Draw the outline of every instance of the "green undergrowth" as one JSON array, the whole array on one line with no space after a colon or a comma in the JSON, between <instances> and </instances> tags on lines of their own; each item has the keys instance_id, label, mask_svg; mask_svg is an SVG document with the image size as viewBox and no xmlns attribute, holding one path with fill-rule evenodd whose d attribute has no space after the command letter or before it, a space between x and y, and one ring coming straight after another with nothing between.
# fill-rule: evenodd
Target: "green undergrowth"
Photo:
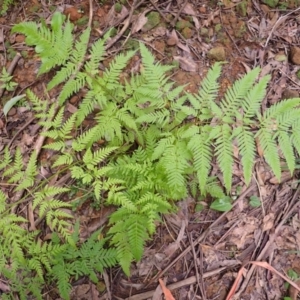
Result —
<instances>
[{"instance_id":1,"label":"green undergrowth","mask_svg":"<svg viewBox=\"0 0 300 300\"><path fill-rule=\"evenodd\" d=\"M38 97L28 88L27 96L38 122L43 128L40 134L48 138L51 142L42 147L49 152L49 168L58 178L68 173L97 205L113 205L118 209L109 216L109 223L101 232L96 232L85 242L80 241L78 225L70 212L75 200L64 201L66 195L71 195L72 186L57 186L53 177L41 179L39 174L41 165L34 149L26 159L20 149L13 151L5 150L1 158L2 180L15 186L14 192L24 194L17 204L10 204L4 192L0 193L0 249L1 253L0 272L12 290L3 295L3 299L14 299L14 293L18 293L21 299L28 299L29 294L40 300L46 286L57 286L62 297L68 300L72 281L80 276L89 276L92 281L97 282L99 273L105 268L119 264L128 276L131 262L141 260L145 243L154 233L162 214L174 211L174 202L191 195L195 198L208 195L222 203L231 190L235 156L238 151L246 185L250 182L256 155L256 141L260 144L264 157L278 179L281 174L281 158L285 159L289 169L292 173L296 165L294 150L300 151L300 98L282 101L262 112L261 105L270 76L264 76L257 82L260 70L255 68L229 88L221 100L218 96L221 64L217 63L208 71L197 94L185 93L182 86L176 87L168 76L172 67L158 64L149 50L140 42L139 51L131 51L118 55L104 72L99 73L99 65L105 56L105 44L109 38L108 34L89 46L90 28L86 30L75 40L72 24L57 13L53 16L50 26L30 22L14 25L13 32L25 34L27 45L34 47L41 60L39 75L51 71L55 74L47 86L48 90L59 89L59 94L53 102L46 97ZM32 203L34 215L51 233L51 239L45 239L44 229L28 231L27 219L11 206ZM66 108L67 99L83 89L85 95L76 113L70 115ZM124 71L133 55L141 55L141 71L124 77ZM211 166L216 161L222 175L220 181L210 176ZM83 127L84 120L93 117L93 126Z\"/></svg>"}]
</instances>

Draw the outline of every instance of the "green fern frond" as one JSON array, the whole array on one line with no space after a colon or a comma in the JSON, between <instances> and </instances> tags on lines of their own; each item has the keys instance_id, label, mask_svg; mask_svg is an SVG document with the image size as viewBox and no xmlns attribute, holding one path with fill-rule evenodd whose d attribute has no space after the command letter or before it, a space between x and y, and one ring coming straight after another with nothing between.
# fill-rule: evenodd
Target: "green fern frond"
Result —
<instances>
[{"instance_id":1,"label":"green fern frond","mask_svg":"<svg viewBox=\"0 0 300 300\"><path fill-rule=\"evenodd\" d=\"M51 30L44 25L39 28L36 23L32 22L25 22L18 24L13 27L12 32L18 32L23 34L27 37L25 41L27 45L32 45L36 46L35 51L41 56L42 64L39 71L39 75L44 73L55 67L64 64L68 59L71 53L72 49L73 40L72 33L73 26L68 20L63 27L63 22L66 17L59 13L55 13L52 18L51 23Z\"/></svg>"},{"instance_id":2,"label":"green fern frond","mask_svg":"<svg viewBox=\"0 0 300 300\"><path fill-rule=\"evenodd\" d=\"M268 75L260 79L258 83L253 86L248 92L246 96L242 102L242 107L244 112L244 116L242 117L246 120L249 120L257 115L260 109L261 103L264 97L265 97L267 85L270 80L270 76Z\"/></svg>"},{"instance_id":3,"label":"green fern frond","mask_svg":"<svg viewBox=\"0 0 300 300\"><path fill-rule=\"evenodd\" d=\"M284 100L277 103L265 110L262 116L259 121L261 122L261 126L265 126L267 127L269 125L279 116L290 110L292 111L295 108L300 105L300 98L294 98L292 99Z\"/></svg>"},{"instance_id":4,"label":"green fern frond","mask_svg":"<svg viewBox=\"0 0 300 300\"><path fill-rule=\"evenodd\" d=\"M35 182L35 178L38 173L37 170L37 155L36 151L33 151L27 164L27 165L26 169L24 173L24 177L22 179L19 183L17 189L16 187L16 191L20 191L20 190L28 188L33 186Z\"/></svg>"},{"instance_id":5,"label":"green fern frond","mask_svg":"<svg viewBox=\"0 0 300 300\"><path fill-rule=\"evenodd\" d=\"M274 139L274 135L270 130L265 128L261 128L257 133L256 136L258 139L263 152L263 154L267 162L270 166L271 168L278 180L280 180L281 176L281 172L280 161L277 147L276 143Z\"/></svg>"},{"instance_id":6,"label":"green fern frond","mask_svg":"<svg viewBox=\"0 0 300 300\"><path fill-rule=\"evenodd\" d=\"M251 180L253 168L255 161L255 151L256 149L254 139L254 135L249 128L245 126L241 128L240 132L237 137L239 149L241 156L241 160L244 173L244 176L246 184L249 184Z\"/></svg>"},{"instance_id":7,"label":"green fern frond","mask_svg":"<svg viewBox=\"0 0 300 300\"><path fill-rule=\"evenodd\" d=\"M113 151L117 149L117 147L105 147L107 148L100 149L97 151L93 153L92 153L90 149L88 149L83 157L83 162L84 162L86 166L91 165L95 166L106 159Z\"/></svg>"},{"instance_id":8,"label":"green fern frond","mask_svg":"<svg viewBox=\"0 0 300 300\"><path fill-rule=\"evenodd\" d=\"M235 81L235 82L232 87L229 88L226 92L223 99L220 104L220 106L222 110L224 116L228 116L228 117L237 115L236 114L237 108L239 107L241 102L245 97L257 78L260 71L260 69L259 68L255 68L245 75L242 79Z\"/></svg>"},{"instance_id":9,"label":"green fern frond","mask_svg":"<svg viewBox=\"0 0 300 300\"><path fill-rule=\"evenodd\" d=\"M84 73L79 73L73 78L69 79L67 83L63 86L62 90L58 98L59 104L60 106L63 105L66 100L72 95L77 92L82 88L83 88L86 82L86 74Z\"/></svg>"},{"instance_id":10,"label":"green fern frond","mask_svg":"<svg viewBox=\"0 0 300 300\"><path fill-rule=\"evenodd\" d=\"M81 151L86 148L90 145L95 141L95 138L98 134L98 128L96 127L94 127L86 131L82 134L78 136L77 137L72 143L72 149L74 149L76 151Z\"/></svg>"},{"instance_id":11,"label":"green fern frond","mask_svg":"<svg viewBox=\"0 0 300 300\"><path fill-rule=\"evenodd\" d=\"M211 141L209 140L209 136L207 132L204 131L199 134L194 135L188 142L188 148L191 152L193 156L194 164L195 171L197 172L197 176L201 193L205 193L205 188L207 181L208 175L210 171L211 166L212 154L213 154L211 146Z\"/></svg>"},{"instance_id":12,"label":"green fern frond","mask_svg":"<svg viewBox=\"0 0 300 300\"><path fill-rule=\"evenodd\" d=\"M212 115L206 110L210 109L210 105L215 101L219 87L218 79L221 73L221 63L215 63L212 68L211 67L202 81L199 89L198 94L187 94L187 97L194 109L198 111L200 115L200 119L206 119Z\"/></svg>"},{"instance_id":13,"label":"green fern frond","mask_svg":"<svg viewBox=\"0 0 300 300\"><path fill-rule=\"evenodd\" d=\"M188 164L183 154L178 151L179 149L174 145L172 145L167 147L165 151L161 160L162 164L166 171L169 186L172 187L177 190L181 190L182 194L181 194L177 196L181 197L183 193L184 194L186 194L186 186L185 171L188 166Z\"/></svg>"},{"instance_id":14,"label":"green fern frond","mask_svg":"<svg viewBox=\"0 0 300 300\"><path fill-rule=\"evenodd\" d=\"M116 57L114 61L110 64L109 69L104 72L103 79L104 85L107 89L112 90L119 87L119 77L121 73L122 72L129 61L133 56L135 53L135 51L130 51L125 54L121 54Z\"/></svg>"},{"instance_id":15,"label":"green fern frond","mask_svg":"<svg viewBox=\"0 0 300 300\"><path fill-rule=\"evenodd\" d=\"M4 149L4 155L1 157L0 170L2 170L8 167L12 161L12 157L11 156L8 148L6 146ZM3 175L4 177L4 174Z\"/></svg>"},{"instance_id":16,"label":"green fern frond","mask_svg":"<svg viewBox=\"0 0 300 300\"><path fill-rule=\"evenodd\" d=\"M168 146L173 144L175 140L175 137L173 135L169 134L169 136L160 140L157 144L152 155L151 160L155 160L161 157Z\"/></svg>"},{"instance_id":17,"label":"green fern frond","mask_svg":"<svg viewBox=\"0 0 300 300\"><path fill-rule=\"evenodd\" d=\"M277 136L278 134L278 140L280 148L286 160L289 171L293 174L295 167L296 164L294 152L292 141L290 135L285 131L278 131Z\"/></svg>"},{"instance_id":18,"label":"green fern frond","mask_svg":"<svg viewBox=\"0 0 300 300\"><path fill-rule=\"evenodd\" d=\"M231 129L228 125L224 124L221 128L219 135L216 139L215 145L215 152L219 166L222 172L224 179L224 184L227 191L228 192L231 190L232 176L233 169L232 171L233 163L233 154L232 137L232 133Z\"/></svg>"}]
</instances>

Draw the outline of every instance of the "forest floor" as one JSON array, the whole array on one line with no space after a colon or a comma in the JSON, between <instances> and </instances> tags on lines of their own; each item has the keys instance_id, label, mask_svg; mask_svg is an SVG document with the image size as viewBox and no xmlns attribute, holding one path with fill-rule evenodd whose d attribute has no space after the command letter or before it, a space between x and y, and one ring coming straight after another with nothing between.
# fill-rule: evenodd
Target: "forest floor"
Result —
<instances>
[{"instance_id":1,"label":"forest floor","mask_svg":"<svg viewBox=\"0 0 300 300\"><path fill-rule=\"evenodd\" d=\"M73 282L72 299L163 299L161 287L157 281L161 277L176 299L254 299L297 299L297 290L287 288L286 281L272 271L249 261L266 262L284 276L300 277L300 231L299 188L296 174L283 173L282 182L278 182L263 160L257 157L252 183L246 188L240 170L234 170L235 176L232 193L237 199L232 210L223 214L209 209L210 199L186 199L177 203L178 209L176 213L164 216L152 241L147 244L142 260L132 266L130 279L118 268L107 270L97 287L85 277ZM161 63L176 65L171 77L177 84L186 84L186 90L197 92L202 78L215 61L225 61L220 81L222 92L248 71L258 66L262 69L262 74L270 74L272 78L263 104L265 108L283 99L299 96L300 88L300 9L297 0L265 0L267 4L254 0L171 0L167 1L153 0L135 1L138 5L131 14L133 1L102 1L92 1L92 35L95 40L103 35L109 27L114 27L117 35L127 24L126 32L108 50L107 64L117 53L136 48L139 41L144 42ZM0 99L0 109L10 97L23 93L26 88L31 87L33 91L39 93L50 79L50 74L36 78L40 63L33 51L24 44L24 37L10 32L13 25L22 21L50 19L55 9L68 14L76 26L76 34L85 29L90 16L89 1L53 1L23 0L10 8L5 16L0 17L0 65L9 68L18 51L21 55L12 71L13 80L18 84L14 92L5 91ZM18 146L30 148L36 135L35 121L25 103L20 103L9 111L7 118L0 114L0 152L8 143L12 149ZM76 212L87 235L104 224L111 211L106 207L96 210L90 207L87 203ZM70 113L79 104L82 95L76 94L68 102ZM230 297L229 292L233 286L235 297ZM49 294L44 299L57 299ZM40 160L48 160L41 153ZM97 297L92 291L98 289ZM258 198L261 205L256 206Z\"/></svg>"}]
</instances>

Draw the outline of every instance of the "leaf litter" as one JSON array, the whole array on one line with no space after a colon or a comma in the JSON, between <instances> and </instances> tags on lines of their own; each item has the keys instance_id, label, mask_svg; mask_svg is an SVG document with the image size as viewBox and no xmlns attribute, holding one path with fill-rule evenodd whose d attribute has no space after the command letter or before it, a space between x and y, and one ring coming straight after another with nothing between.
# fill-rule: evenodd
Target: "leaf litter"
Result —
<instances>
[{"instance_id":1,"label":"leaf litter","mask_svg":"<svg viewBox=\"0 0 300 300\"><path fill-rule=\"evenodd\" d=\"M300 260L297 253L300 247L298 201L299 188L291 183L296 180L297 174L287 174L279 184L258 156L250 194L242 197L229 213L220 214L210 210L207 205L199 212L194 211L199 199L187 199L185 209L179 208L174 217L165 217L165 224L161 224L152 242L148 244L142 260L133 267L131 278L127 278L117 270L112 270L109 277L101 278L104 289L86 280L74 285L72 299L101 299L113 297L124 299L130 295L141 294L161 288L169 298L182 299L191 299L195 295L208 298L229 299L234 295L239 299L269 299L280 299L289 294L295 300L296 290L287 290L283 283L289 279L279 277L293 268L300 272ZM278 103L291 90L299 96L300 82L297 73L300 68L300 55L299 42L300 23L297 13L299 8L291 6L288 12L256 2L246 2L246 15L242 17L236 8L239 2L233 1L222 1L223 7L208 1L200 4L189 1L179 1L175 3L160 1L154 2L166 19L189 22L192 35L178 25L173 27L161 17L159 27L147 30L145 26L149 20L146 13L157 10L151 3L141 3L140 12L129 18L131 6L123 5L120 13L116 13L112 2L106 1L105 5L94 6L94 21L98 22L95 28L96 37L112 25L119 31L127 20L131 37L121 39L113 45L111 54L133 47L134 40L150 41L154 54L162 54L160 60L167 63L178 62L179 66L171 76L179 84L188 84L187 89L199 89L199 83L212 61L207 58L208 50L217 47L224 47L227 61L220 84L229 85L243 73L258 65L262 68L261 76L271 73L272 77L265 103L265 108L271 104ZM11 147L20 146L25 153L35 140L37 132L36 125L32 122L23 128L30 115L30 111L18 108L0 120L0 134L1 144L7 144L14 137ZM25 87L33 84L33 88L37 94L43 93L42 83L49 81L48 75L36 79L36 71L40 62L25 48L18 49L26 52L12 72L14 79L18 84L17 95L21 95ZM105 225L105 221L113 208L102 207L99 212L90 208L88 202L76 211L76 216L81 222L81 239L86 239L92 232ZM7 16L0 18L1 29L0 36L3 41L12 41L17 49L20 45L10 37L7 24L17 7L13 7ZM1 45L0 59L1 67L9 65L13 58ZM250 198L254 194L261 200L261 205L256 208L250 205ZM272 281L264 272L256 271L261 267L268 268L276 279ZM1 98L1 106L14 96L7 90ZM235 167L236 185L244 185L237 166ZM50 13L49 7L44 2L38 13ZM41 170L41 175L48 177L47 164ZM76 110L76 105L70 104L68 110L71 115ZM4 292L9 290L9 286L2 282L0 288ZM258 288L255 276L255 271L258 281L268 283ZM244 264L248 260L254 261L254 268ZM196 271L201 267L201 276L196 279ZM234 283L234 277L243 282L238 285ZM192 250L191 242L195 251L195 257L187 249ZM78 3L69 7L78 11ZM30 0L25 5L25 10L30 8ZM160 41L154 47L151 41ZM204 202L209 203L212 199L206 198ZM273 284L274 293L268 284ZM26 16L22 16L19 21L23 21ZM87 10L80 17L87 15ZM131 299L147 299L141 297Z\"/></svg>"}]
</instances>

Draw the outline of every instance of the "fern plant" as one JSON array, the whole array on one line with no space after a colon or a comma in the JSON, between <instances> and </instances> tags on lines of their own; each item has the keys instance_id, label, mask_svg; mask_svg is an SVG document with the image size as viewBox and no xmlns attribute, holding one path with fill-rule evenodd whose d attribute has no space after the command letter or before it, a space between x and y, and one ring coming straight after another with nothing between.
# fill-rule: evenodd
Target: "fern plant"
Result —
<instances>
[{"instance_id":1,"label":"fern plant","mask_svg":"<svg viewBox=\"0 0 300 300\"><path fill-rule=\"evenodd\" d=\"M13 4L14 0L3 0L1 4L0 2L0 15L5 15L10 6Z\"/></svg>"},{"instance_id":2,"label":"fern plant","mask_svg":"<svg viewBox=\"0 0 300 300\"><path fill-rule=\"evenodd\" d=\"M104 46L109 37L109 33L89 47L90 28L86 29L76 40L72 33L73 25L59 13L55 13L49 26L26 22L14 26L13 31L26 34L26 44L34 46L42 61L39 76L55 68L55 74L47 86L48 90L60 88L57 101L53 103L38 97L28 89L27 94L39 123L43 127L42 134L52 140L43 149L51 153L50 167L54 173L69 173L71 177L89 190L98 204L115 205L117 210L110 216L105 239L98 240L96 232L85 244L78 243L78 227L72 235L72 217L62 209L72 205L63 201L63 195L69 190L38 180L38 159L34 151L26 161L18 149L13 156L6 150L0 167L6 180L17 186L15 190L26 191L22 201L33 201L33 210L52 231L54 240L50 242L35 242L36 232L28 237L17 223L27 221L16 214L8 214L8 206L2 194L2 216L9 216L14 226L12 235L7 240L16 243L16 249L12 255L16 262L12 271L5 275L21 294L35 293L43 283L54 279L58 286L62 297L68 300L71 278L87 274L93 281L97 280L96 273L118 262L129 276L131 261L141 259L145 243L153 234L162 214L174 210L173 201L183 199L189 195L208 194L219 199L231 190L234 160L233 147L237 148L246 184L250 182L256 155L256 141L260 145L266 161L279 179L281 174L280 161L284 158L291 173L295 167L295 150L300 153L300 125L299 98L284 100L262 112L261 104L266 92L269 76L257 80L260 70L256 68L234 83L220 100L218 79L221 73L221 64L217 63L209 70L197 94L185 93L182 86L176 87L169 79L170 66L164 66L156 62L150 51L141 42L139 52L132 51L117 56L103 72L99 72L99 65L105 56ZM67 99L80 90L84 90L84 96L76 113L69 115L65 108ZM141 70L125 79L122 73L133 55L141 55ZM33 290L26 289L17 282L19 274L25 277L31 275ZM211 166L216 160L223 178L221 182L210 176ZM0 266L6 266L9 253L7 243L2 245L4 256ZM82 122L92 115L94 124L86 129ZM0 230L7 230L4 223L0 223Z\"/></svg>"}]
</instances>

